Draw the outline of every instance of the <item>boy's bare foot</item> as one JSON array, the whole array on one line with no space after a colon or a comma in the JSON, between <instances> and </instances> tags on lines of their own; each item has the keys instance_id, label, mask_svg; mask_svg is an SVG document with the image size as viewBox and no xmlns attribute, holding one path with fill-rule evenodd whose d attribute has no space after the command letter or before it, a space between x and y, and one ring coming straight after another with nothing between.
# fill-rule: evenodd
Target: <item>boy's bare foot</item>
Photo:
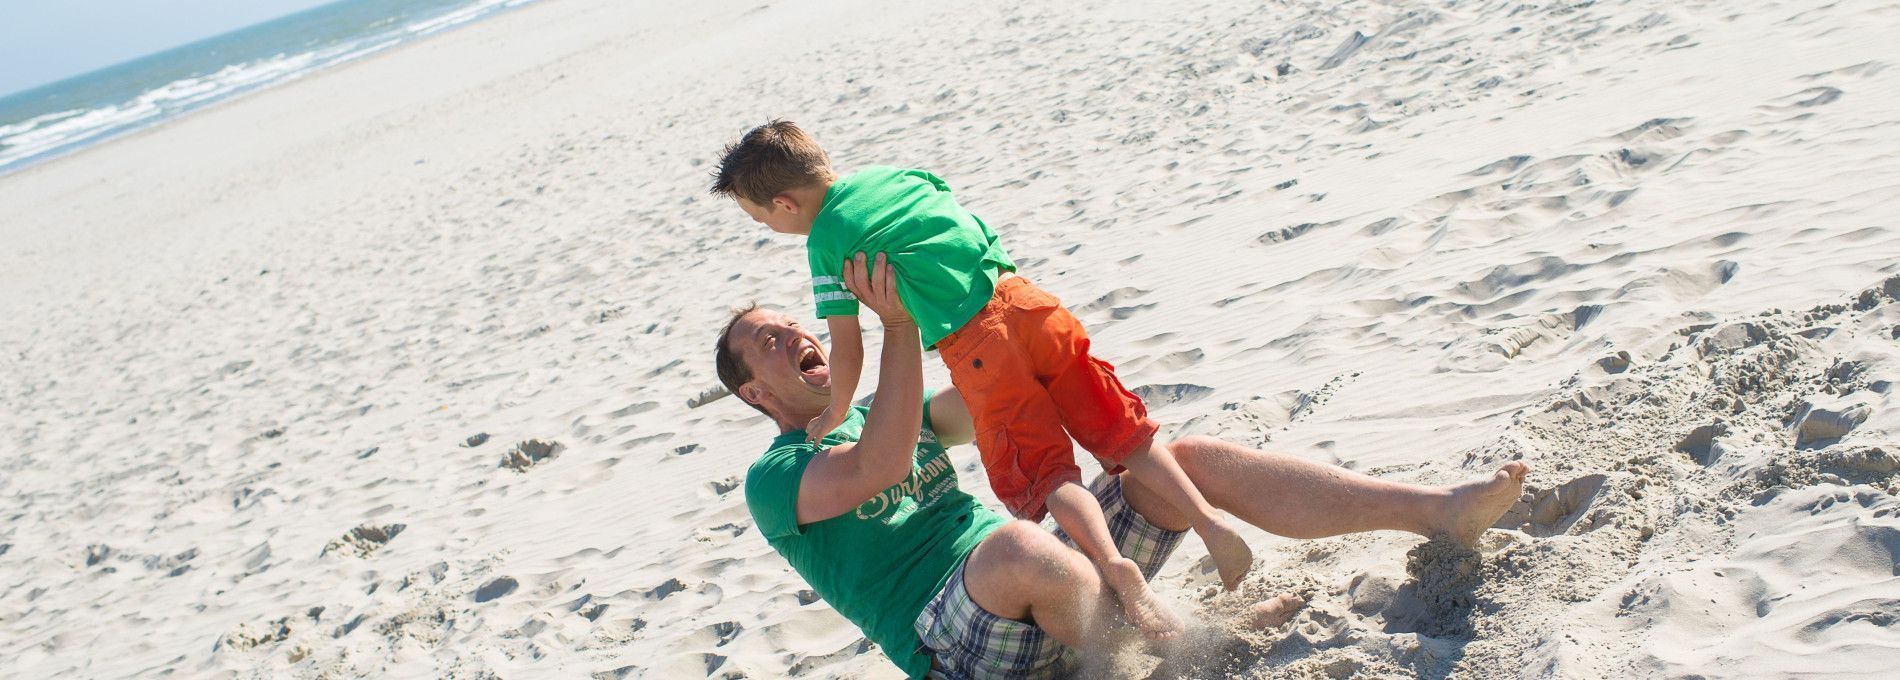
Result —
<instances>
[{"instance_id":1,"label":"boy's bare foot","mask_svg":"<svg viewBox=\"0 0 1900 680\"><path fill-rule=\"evenodd\" d=\"M1275 628L1292 619L1306 604L1304 600L1295 594L1288 593L1254 604L1249 611L1250 623L1257 629L1266 629Z\"/></svg>"},{"instance_id":2,"label":"boy's bare foot","mask_svg":"<svg viewBox=\"0 0 1900 680\"><path fill-rule=\"evenodd\" d=\"M1502 466L1489 478L1452 487L1445 515L1439 529L1463 545L1474 546L1478 540L1519 498L1524 480L1531 467L1522 461L1512 461Z\"/></svg>"},{"instance_id":3,"label":"boy's bare foot","mask_svg":"<svg viewBox=\"0 0 1900 680\"><path fill-rule=\"evenodd\" d=\"M1178 637L1183 632L1183 623L1153 594L1138 566L1131 560L1119 557L1099 565L1105 582L1116 595L1129 622L1137 628L1143 636L1151 640L1166 640Z\"/></svg>"},{"instance_id":4,"label":"boy's bare foot","mask_svg":"<svg viewBox=\"0 0 1900 680\"><path fill-rule=\"evenodd\" d=\"M1194 529L1201 537L1220 574L1225 591L1233 591L1252 568L1253 556L1250 548L1243 539L1224 522L1218 519L1214 519Z\"/></svg>"}]
</instances>

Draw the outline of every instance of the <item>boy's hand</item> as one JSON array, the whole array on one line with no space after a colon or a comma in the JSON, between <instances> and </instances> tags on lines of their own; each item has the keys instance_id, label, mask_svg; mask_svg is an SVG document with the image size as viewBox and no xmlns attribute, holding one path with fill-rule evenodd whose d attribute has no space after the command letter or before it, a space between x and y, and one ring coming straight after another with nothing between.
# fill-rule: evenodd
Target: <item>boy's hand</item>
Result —
<instances>
[{"instance_id":1,"label":"boy's hand","mask_svg":"<svg viewBox=\"0 0 1900 680\"><path fill-rule=\"evenodd\" d=\"M842 424L845 416L841 413L834 414L832 407L828 406L821 414L809 422L805 429L807 443L816 444L825 436Z\"/></svg>"},{"instance_id":2,"label":"boy's hand","mask_svg":"<svg viewBox=\"0 0 1900 680\"><path fill-rule=\"evenodd\" d=\"M876 313L887 328L896 325L910 325L913 321L899 298L894 271L887 261L884 253L877 253L873 266L867 266L866 255L858 252L854 258L845 262L842 273L846 288L856 297L861 304Z\"/></svg>"}]
</instances>

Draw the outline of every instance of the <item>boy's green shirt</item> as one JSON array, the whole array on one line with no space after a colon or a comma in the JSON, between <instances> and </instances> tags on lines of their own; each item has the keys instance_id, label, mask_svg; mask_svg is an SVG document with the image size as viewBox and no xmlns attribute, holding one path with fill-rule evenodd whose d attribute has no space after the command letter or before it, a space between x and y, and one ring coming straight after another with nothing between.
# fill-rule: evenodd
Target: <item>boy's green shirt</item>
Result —
<instances>
[{"instance_id":1,"label":"boy's green shirt","mask_svg":"<svg viewBox=\"0 0 1900 680\"><path fill-rule=\"evenodd\" d=\"M856 316L859 302L845 289L841 275L845 259L864 252L868 261L883 252L894 269L902 302L917 324L924 347L930 348L968 321L990 301L998 275L1016 268L993 231L980 219L961 207L944 181L926 171L872 166L833 181L807 239L817 316Z\"/></svg>"},{"instance_id":2,"label":"boy's green shirt","mask_svg":"<svg viewBox=\"0 0 1900 680\"><path fill-rule=\"evenodd\" d=\"M797 523L796 506L804 469L820 449L806 442L803 430L781 434L749 469L744 483L747 506L764 538L825 601L882 648L887 657L912 677L923 678L931 666L930 657L922 653L914 624L924 607L946 583L952 570L993 530L1009 521L959 489L954 465L928 425L930 401L927 397L910 476L839 516L804 525ZM823 439L822 448L859 439L868 407L856 406L848 414L843 424Z\"/></svg>"}]
</instances>

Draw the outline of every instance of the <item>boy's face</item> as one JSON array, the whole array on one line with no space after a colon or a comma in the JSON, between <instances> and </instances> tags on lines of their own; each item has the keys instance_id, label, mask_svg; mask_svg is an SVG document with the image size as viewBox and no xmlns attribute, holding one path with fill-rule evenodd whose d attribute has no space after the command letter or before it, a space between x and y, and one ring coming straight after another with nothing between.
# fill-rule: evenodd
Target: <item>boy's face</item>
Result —
<instances>
[{"instance_id":1,"label":"boy's face","mask_svg":"<svg viewBox=\"0 0 1900 680\"><path fill-rule=\"evenodd\" d=\"M812 224L811 217L803 214L788 197L782 195L766 205L755 204L744 198L737 198L740 208L756 221L779 233L799 235L809 235Z\"/></svg>"}]
</instances>

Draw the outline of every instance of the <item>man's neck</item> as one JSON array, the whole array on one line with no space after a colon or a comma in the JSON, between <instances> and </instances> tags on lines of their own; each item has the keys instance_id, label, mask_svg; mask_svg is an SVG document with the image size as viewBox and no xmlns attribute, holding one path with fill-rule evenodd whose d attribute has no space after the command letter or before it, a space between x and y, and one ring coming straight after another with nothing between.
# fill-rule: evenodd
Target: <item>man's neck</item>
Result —
<instances>
[{"instance_id":1,"label":"man's neck","mask_svg":"<svg viewBox=\"0 0 1900 680\"><path fill-rule=\"evenodd\" d=\"M825 404L820 404L815 408L806 409L802 408L780 415L776 415L774 419L781 429L781 435L805 428L811 420L819 416L825 408Z\"/></svg>"}]
</instances>

